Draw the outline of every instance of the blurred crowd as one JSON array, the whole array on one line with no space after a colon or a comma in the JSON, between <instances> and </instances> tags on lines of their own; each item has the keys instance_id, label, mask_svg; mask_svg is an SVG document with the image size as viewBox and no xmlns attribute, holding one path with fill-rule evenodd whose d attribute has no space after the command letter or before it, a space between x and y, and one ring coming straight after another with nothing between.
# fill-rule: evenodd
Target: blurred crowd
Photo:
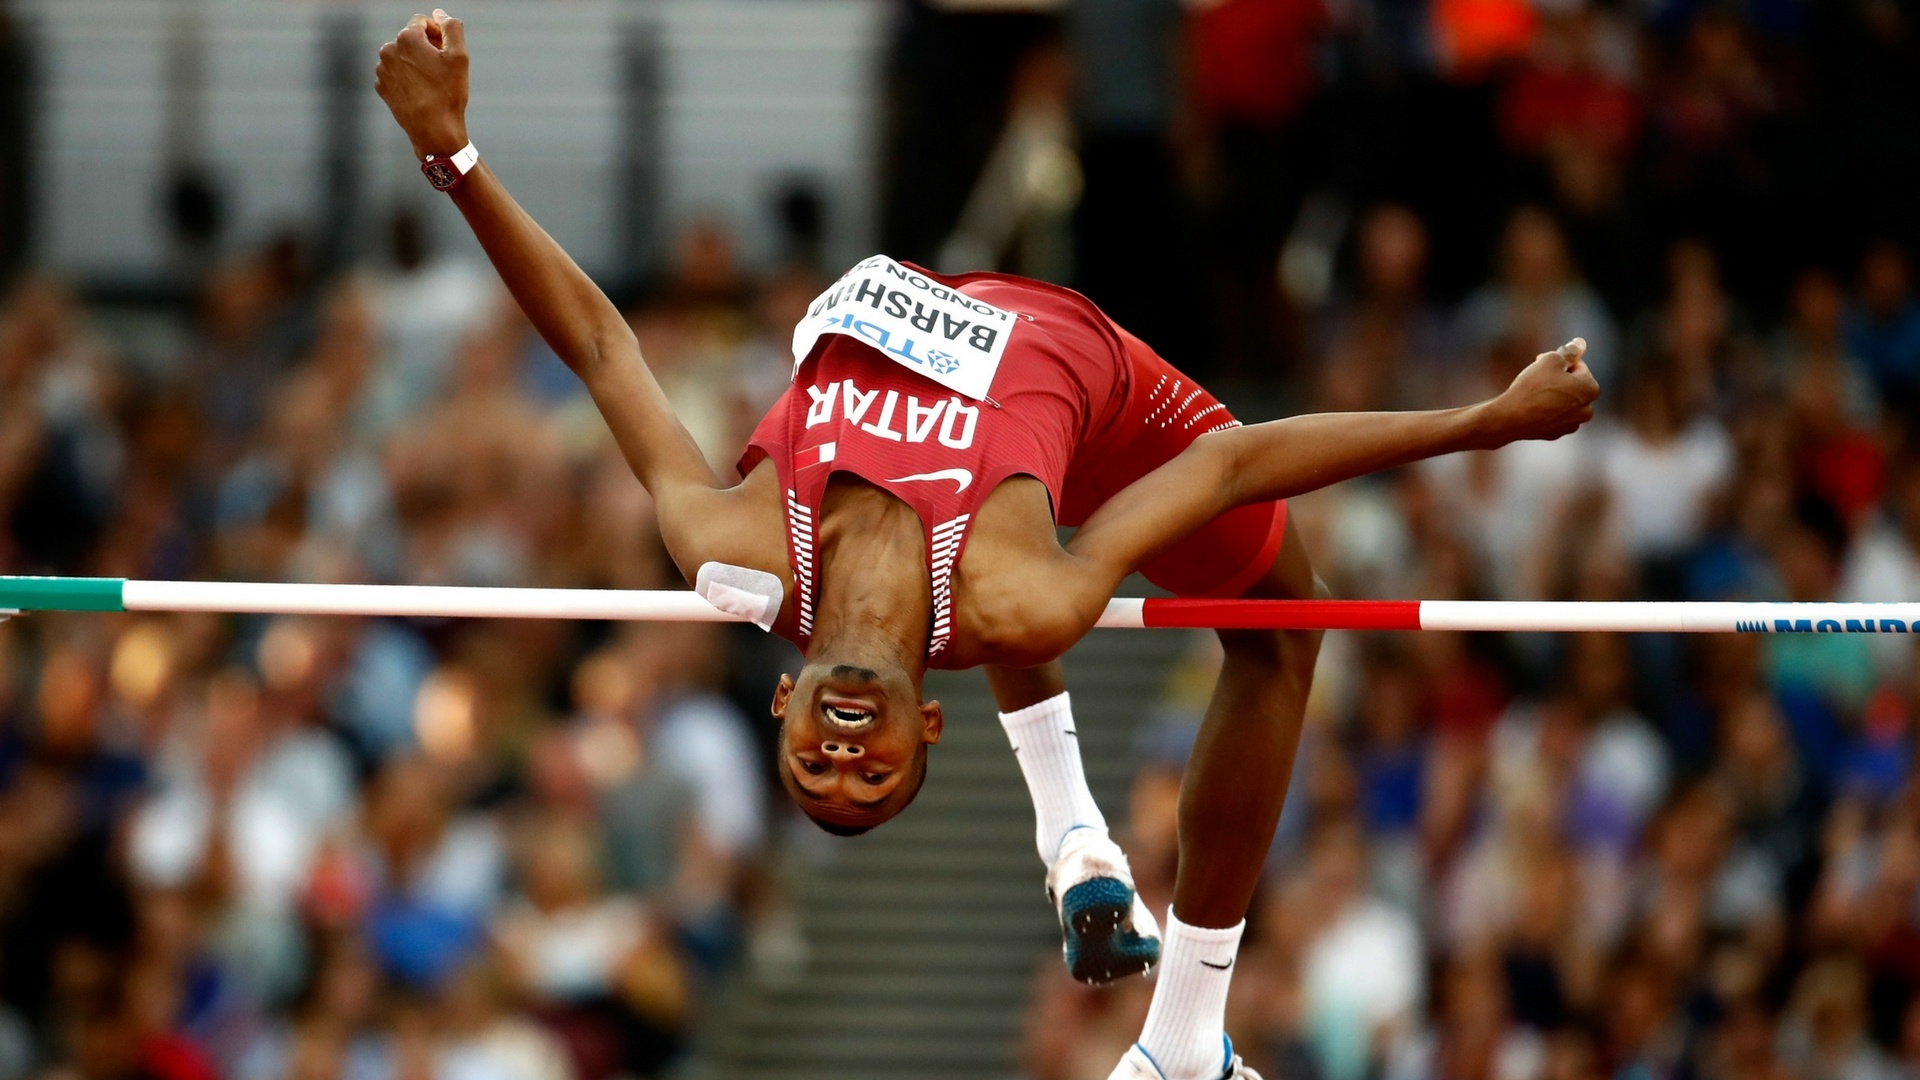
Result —
<instances>
[{"instance_id":1,"label":"blurred crowd","mask_svg":"<svg viewBox=\"0 0 1920 1080\"><path fill-rule=\"evenodd\" d=\"M1450 457L1295 500L1319 573L1344 597L1862 601L1920 600L1920 309L1913 276L1916 208L1906 165L1920 145L1920 5L1890 0L1700 2L1230 0L1178 4L1075 4L1026 56L1133 57L1132 83L1088 70L1074 99L1082 157L1073 278L1125 320L1132 304L1202 371L1279 389L1292 409L1386 409L1469 403L1501 387L1533 356L1580 335L1605 393L1599 420L1567 440ZM1296 1080L1644 1080L1718 1077L1871 1080L1920 1074L1920 785L1912 767L1920 699L1919 637L1880 635L1333 635L1326 643L1288 809L1237 970L1228 1028L1253 1065ZM1214 659L1201 644L1143 738L1124 827L1145 895L1164 905L1174 874L1175 792ZM1145 1018L1150 985L1088 992L1045 964L1030 1017L1026 1067L1036 1080L1103 1078ZM1009 251L1051 225L1033 208ZM1141 199L1160 199L1160 215L1128 218Z\"/></svg>"},{"instance_id":2,"label":"blurred crowd","mask_svg":"<svg viewBox=\"0 0 1920 1080\"><path fill-rule=\"evenodd\" d=\"M898 4L888 88L882 237L889 253L951 270L996 266L1071 283L1227 397L1294 411L1440 407L1490 394L1536 354L1582 335L1605 393L1600 420L1571 439L1446 458L1295 501L1320 574L1344 597L1920 601L1920 308L1911 261L1920 239L1920 2L1889 0L1089 0L1040 16ZM747 955L793 948L780 851L794 844L768 797L765 689L790 654L763 634L700 627L132 615L41 616L0 624L0 1078L597 1080L670 1071ZM1920 799L1912 768L1920 683L1913 635L1422 635L1328 638L1291 795L1229 1006L1235 1045L1268 1074L1317 1080L1880 1080L1920 1072ZM0 300L0 571L132 577L635 588L678 587L642 492L585 397L482 266L450 254L404 211L363 266L319 272L311 237L217 250L175 310L85 300L78 284L22 273ZM791 193L784 255L750 273L722 222L684 227L654 280L621 296L648 358L701 447L723 468L788 378L790 328L823 284L820 201ZM1164 910L1175 869L1175 792L1214 658L1200 641L1148 720L1121 826L1145 895ZM1039 962L1023 1064L1031 1080L1103 1078L1143 1020L1151 984L1078 988L1050 952Z\"/></svg>"},{"instance_id":3,"label":"blurred crowd","mask_svg":"<svg viewBox=\"0 0 1920 1080\"><path fill-rule=\"evenodd\" d=\"M765 730L753 724L785 646L717 627L132 615L35 616L0 626L0 1077L529 1080L656 1075L676 1062L745 949L782 920L776 868L769 858ZM225 259L208 273L189 318L87 309L67 285L30 275L7 291L0 323L0 571L169 579L344 581L625 588L681 587L660 546L651 506L569 371L541 346L485 264L429 256L418 220L400 215L379 268L321 277L295 238ZM786 376L785 337L814 280L777 275L750 289L724 229L697 224L684 233L670 273L634 307L634 327L681 414L716 461L729 461Z\"/></svg>"}]
</instances>

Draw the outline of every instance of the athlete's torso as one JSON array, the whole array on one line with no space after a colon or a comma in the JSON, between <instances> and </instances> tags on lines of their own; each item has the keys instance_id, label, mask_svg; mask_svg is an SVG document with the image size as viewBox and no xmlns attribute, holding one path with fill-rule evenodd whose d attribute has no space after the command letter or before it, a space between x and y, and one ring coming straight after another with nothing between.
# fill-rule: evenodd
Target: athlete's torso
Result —
<instances>
[{"instance_id":1,"label":"athlete's torso","mask_svg":"<svg viewBox=\"0 0 1920 1080\"><path fill-rule=\"evenodd\" d=\"M1007 566L1059 556L1052 523L1075 451L1095 439L1126 399L1130 387L1119 335L1092 303L1066 289L999 274L943 276L904 266L905 277L876 276L870 289L845 289L830 313L837 319L869 312L897 315L892 333L853 320L818 339L797 369L794 383L760 424L740 465L743 476L758 467L775 469L783 508L792 578L791 616L782 629L803 648L809 639L819 583L816 540L829 477L847 472L912 507L926 529L927 571L934 604L928 662L939 668L1005 660L982 645L984 622L1005 622L998 595L977 588L990 570L1002 577ZM962 326L964 311L935 318L926 302L938 288L1015 314L985 397L970 397L901 362L942 355L898 332L924 333L935 342L965 338L977 328Z\"/></svg>"}]
</instances>

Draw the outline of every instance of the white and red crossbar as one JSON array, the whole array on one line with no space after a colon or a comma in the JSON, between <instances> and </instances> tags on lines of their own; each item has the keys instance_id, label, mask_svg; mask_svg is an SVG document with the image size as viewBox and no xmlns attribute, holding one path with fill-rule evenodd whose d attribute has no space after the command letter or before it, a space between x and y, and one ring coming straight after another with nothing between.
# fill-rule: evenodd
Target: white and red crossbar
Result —
<instances>
[{"instance_id":1,"label":"white and red crossbar","mask_svg":"<svg viewBox=\"0 0 1920 1080\"><path fill-rule=\"evenodd\" d=\"M1201 600L1112 599L1098 625L1102 627L1355 630L1413 630L1582 632L1586 631L1715 633L1730 632L1920 633L1920 603L1575 602L1521 601Z\"/></svg>"},{"instance_id":2,"label":"white and red crossbar","mask_svg":"<svg viewBox=\"0 0 1920 1080\"><path fill-rule=\"evenodd\" d=\"M1475 601L1211 600L1115 598L1096 625L1105 628L1160 628L1514 631L1920 633L1920 603L1544 602ZM693 592L269 583L166 582L88 578L0 577L0 612L67 611L129 611L420 617L542 618L625 621L736 622L743 617L719 610Z\"/></svg>"}]
</instances>

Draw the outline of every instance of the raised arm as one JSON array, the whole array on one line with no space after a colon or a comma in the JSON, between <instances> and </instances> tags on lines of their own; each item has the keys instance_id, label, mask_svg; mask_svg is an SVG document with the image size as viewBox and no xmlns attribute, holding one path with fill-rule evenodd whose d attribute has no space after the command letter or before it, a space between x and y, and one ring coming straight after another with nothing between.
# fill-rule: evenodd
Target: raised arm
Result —
<instances>
[{"instance_id":1,"label":"raised arm","mask_svg":"<svg viewBox=\"0 0 1920 1080\"><path fill-rule=\"evenodd\" d=\"M1590 419L1600 389L1583 361L1585 341L1578 339L1539 357L1499 397L1465 408L1427 412L1310 414L1203 435L1178 457L1121 491L1091 516L1074 536L1067 549L1095 572L1091 587L1102 603L1113 586L1164 547L1234 506L1295 496L1363 475L1454 452L1495 448L1527 439L1553 440L1573 432Z\"/></svg>"},{"instance_id":2,"label":"raised arm","mask_svg":"<svg viewBox=\"0 0 1920 1080\"><path fill-rule=\"evenodd\" d=\"M722 486L644 362L637 341L618 309L552 238L516 202L482 160L451 194L505 285L543 338L584 382L634 472L656 499L669 500L677 488L715 489ZM381 47L375 88L407 134L417 157L454 155L468 144L466 121L469 61L463 23L438 9L432 17L416 15L393 41Z\"/></svg>"}]
</instances>

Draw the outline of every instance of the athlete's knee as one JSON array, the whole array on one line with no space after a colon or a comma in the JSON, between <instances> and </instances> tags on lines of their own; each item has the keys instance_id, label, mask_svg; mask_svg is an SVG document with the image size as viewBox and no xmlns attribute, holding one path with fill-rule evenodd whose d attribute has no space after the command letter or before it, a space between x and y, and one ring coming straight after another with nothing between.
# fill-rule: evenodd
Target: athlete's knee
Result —
<instances>
[{"instance_id":1,"label":"athlete's knee","mask_svg":"<svg viewBox=\"0 0 1920 1080\"><path fill-rule=\"evenodd\" d=\"M1233 630L1219 632L1227 664L1235 669L1289 682L1306 683L1310 678L1319 653L1320 633L1313 631Z\"/></svg>"},{"instance_id":2,"label":"athlete's knee","mask_svg":"<svg viewBox=\"0 0 1920 1080\"><path fill-rule=\"evenodd\" d=\"M1228 660L1237 666L1270 672L1275 675L1304 683L1312 677L1323 635L1323 631L1229 630L1218 633ZM1311 596L1316 599L1333 599L1332 591L1317 574L1312 574Z\"/></svg>"}]
</instances>

